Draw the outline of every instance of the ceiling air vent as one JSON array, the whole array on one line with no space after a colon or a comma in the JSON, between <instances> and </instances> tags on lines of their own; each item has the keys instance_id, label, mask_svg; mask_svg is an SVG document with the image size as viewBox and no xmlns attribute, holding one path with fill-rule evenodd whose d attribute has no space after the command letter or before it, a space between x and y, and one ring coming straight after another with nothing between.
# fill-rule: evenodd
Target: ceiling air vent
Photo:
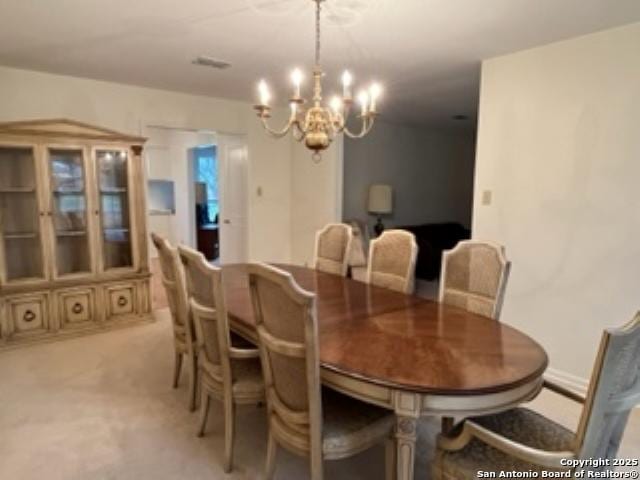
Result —
<instances>
[{"instance_id":1,"label":"ceiling air vent","mask_svg":"<svg viewBox=\"0 0 640 480\"><path fill-rule=\"evenodd\" d=\"M206 56L199 56L194 59L192 63L196 65L204 66L219 69L225 69L230 67L231 65L230 63L222 60L216 59L212 57Z\"/></svg>"}]
</instances>

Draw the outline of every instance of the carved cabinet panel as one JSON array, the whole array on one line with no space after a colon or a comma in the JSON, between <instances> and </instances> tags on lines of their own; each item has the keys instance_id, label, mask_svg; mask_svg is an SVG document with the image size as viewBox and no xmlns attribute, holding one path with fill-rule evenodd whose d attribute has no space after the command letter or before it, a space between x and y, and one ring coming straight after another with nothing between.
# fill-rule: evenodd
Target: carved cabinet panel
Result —
<instances>
[{"instance_id":1,"label":"carved cabinet panel","mask_svg":"<svg viewBox=\"0 0 640 480\"><path fill-rule=\"evenodd\" d=\"M8 338L40 335L47 333L49 326L49 297L48 293L34 293L13 298L8 301L6 307L7 325Z\"/></svg>"},{"instance_id":2,"label":"carved cabinet panel","mask_svg":"<svg viewBox=\"0 0 640 480\"><path fill-rule=\"evenodd\" d=\"M58 293L58 311L61 328L70 328L86 326L97 320L95 297L95 291L92 289L81 289L64 290Z\"/></svg>"},{"instance_id":3,"label":"carved cabinet panel","mask_svg":"<svg viewBox=\"0 0 640 480\"><path fill-rule=\"evenodd\" d=\"M136 289L134 284L121 284L107 287L107 299L108 311L107 318L111 319L119 316L133 314L136 310Z\"/></svg>"}]
</instances>

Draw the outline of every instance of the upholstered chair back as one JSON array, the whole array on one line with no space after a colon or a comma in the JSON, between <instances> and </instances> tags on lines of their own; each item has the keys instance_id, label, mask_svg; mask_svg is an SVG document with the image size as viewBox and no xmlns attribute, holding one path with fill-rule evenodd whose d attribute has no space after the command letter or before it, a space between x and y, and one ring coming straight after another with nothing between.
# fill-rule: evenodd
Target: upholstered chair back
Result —
<instances>
[{"instance_id":1,"label":"upholstered chair back","mask_svg":"<svg viewBox=\"0 0 640 480\"><path fill-rule=\"evenodd\" d=\"M408 294L413 292L415 280L415 268L418 250L414 235L410 232L403 230L385 230L381 236L371 241L369 249L369 257L367 277L368 283Z\"/></svg>"},{"instance_id":2,"label":"upholstered chair back","mask_svg":"<svg viewBox=\"0 0 640 480\"><path fill-rule=\"evenodd\" d=\"M231 368L228 354L230 342L228 320L225 307L221 281L221 270L208 262L202 253L180 245L178 249L181 261L184 267L190 309L195 327L196 336L200 351L200 361L207 372L218 381L231 381Z\"/></svg>"},{"instance_id":3,"label":"upholstered chair back","mask_svg":"<svg viewBox=\"0 0 640 480\"><path fill-rule=\"evenodd\" d=\"M349 255L351 249L352 233L352 229L349 225L341 224L327 224L324 228L316 233L315 254L314 266L317 270L342 276L346 276L348 267Z\"/></svg>"},{"instance_id":4,"label":"upholstered chair back","mask_svg":"<svg viewBox=\"0 0 640 480\"><path fill-rule=\"evenodd\" d=\"M161 280L166 293L168 303L174 327L174 332L176 336L185 340L187 329L189 324L188 317L188 303L183 273L178 256L177 250L171 246L167 239L151 232L152 241L158 252L161 272Z\"/></svg>"},{"instance_id":5,"label":"upholstered chair back","mask_svg":"<svg viewBox=\"0 0 640 480\"><path fill-rule=\"evenodd\" d=\"M499 319L510 268L510 262L506 260L504 247L493 243L473 240L461 241L451 250L443 252L439 297L441 303L457 306L472 312L492 318Z\"/></svg>"},{"instance_id":6,"label":"upholstered chair back","mask_svg":"<svg viewBox=\"0 0 640 480\"><path fill-rule=\"evenodd\" d=\"M605 330L602 337L582 416L578 428L577 437L579 457L583 459L592 458L615 459L631 409L640 403L640 311L631 322L621 328Z\"/></svg>"},{"instance_id":7,"label":"upholstered chair back","mask_svg":"<svg viewBox=\"0 0 640 480\"><path fill-rule=\"evenodd\" d=\"M321 400L317 326L315 306L315 295L300 288L289 273L263 264L249 265L249 282L259 338L259 345L265 381L271 431L284 443L304 454L311 454L314 463L314 455L321 454Z\"/></svg>"}]
</instances>

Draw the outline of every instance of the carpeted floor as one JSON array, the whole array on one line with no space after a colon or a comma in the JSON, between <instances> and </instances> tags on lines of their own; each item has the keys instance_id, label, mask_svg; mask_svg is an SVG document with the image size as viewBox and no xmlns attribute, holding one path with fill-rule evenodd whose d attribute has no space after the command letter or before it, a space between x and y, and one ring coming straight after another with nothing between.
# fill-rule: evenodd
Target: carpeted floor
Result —
<instances>
[{"instance_id":1,"label":"carpeted floor","mask_svg":"<svg viewBox=\"0 0 640 480\"><path fill-rule=\"evenodd\" d=\"M263 408L244 407L239 410L236 450L235 471L227 477L221 469L222 435L221 407L214 402L206 436L200 440L194 435L198 416L186 410L186 380L175 390L170 388L173 357L169 316L166 310L157 312L158 322L63 342L39 345L0 353L0 479L28 480L45 478L49 480L112 479L253 479L260 478L265 454L266 432ZM326 478L334 480L383 478L384 449L379 446L352 459L326 463ZM534 403L536 408L571 427L575 426L578 409L568 402L543 394ZM426 419L421 425L416 479L428 479L428 459L438 422ZM278 456L277 479L299 480L308 477L306 461L282 451ZM633 414L620 456L640 457L640 417Z\"/></svg>"}]
</instances>

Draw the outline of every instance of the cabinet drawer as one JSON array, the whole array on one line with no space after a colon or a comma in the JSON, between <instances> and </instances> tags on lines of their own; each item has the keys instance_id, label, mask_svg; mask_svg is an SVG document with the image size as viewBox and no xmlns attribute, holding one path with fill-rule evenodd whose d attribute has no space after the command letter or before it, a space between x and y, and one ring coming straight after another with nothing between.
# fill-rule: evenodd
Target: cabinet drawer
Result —
<instances>
[{"instance_id":1,"label":"cabinet drawer","mask_svg":"<svg viewBox=\"0 0 640 480\"><path fill-rule=\"evenodd\" d=\"M75 289L58 292L58 305L60 322L62 328L71 328L79 326L85 326L92 323L96 320L95 294L93 289Z\"/></svg>"},{"instance_id":2,"label":"cabinet drawer","mask_svg":"<svg viewBox=\"0 0 640 480\"><path fill-rule=\"evenodd\" d=\"M11 298L7 299L8 330L9 336L27 336L43 334L47 332L49 325L49 297L47 293L42 293Z\"/></svg>"},{"instance_id":3,"label":"cabinet drawer","mask_svg":"<svg viewBox=\"0 0 640 480\"><path fill-rule=\"evenodd\" d=\"M136 313L136 288L134 284L120 284L116 285L113 285L106 288L107 317L110 318L119 316L128 315Z\"/></svg>"}]
</instances>

